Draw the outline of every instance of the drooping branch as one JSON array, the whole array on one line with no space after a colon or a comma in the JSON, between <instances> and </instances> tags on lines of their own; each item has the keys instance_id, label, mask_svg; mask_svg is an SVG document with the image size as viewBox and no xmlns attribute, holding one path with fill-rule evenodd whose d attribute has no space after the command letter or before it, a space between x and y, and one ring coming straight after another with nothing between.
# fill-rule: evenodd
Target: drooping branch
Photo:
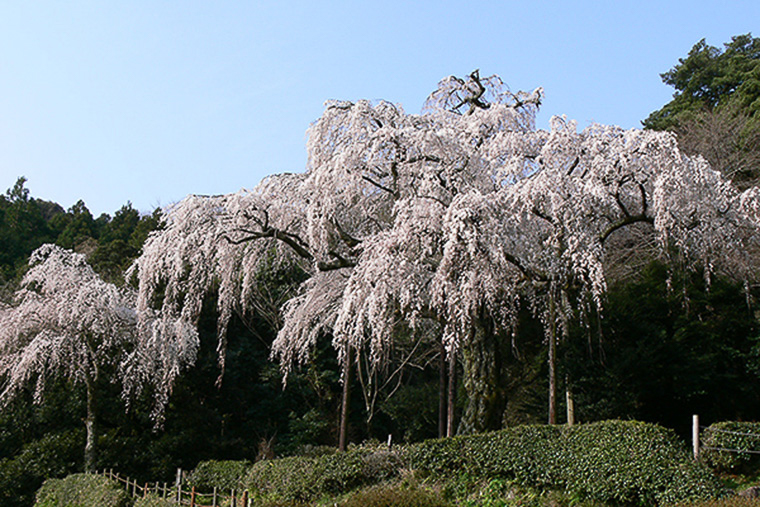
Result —
<instances>
[{"instance_id":1,"label":"drooping branch","mask_svg":"<svg viewBox=\"0 0 760 507\"><path fill-rule=\"evenodd\" d=\"M256 239L271 238L276 239L281 241L293 249L294 252L303 259L310 260L314 258L312 254L308 249L308 245L297 235L283 231L273 227L268 227L261 231L254 231L241 228L233 232L241 232L246 235L236 239L231 238L227 233L220 237L230 244L239 245Z\"/></svg>"},{"instance_id":2,"label":"drooping branch","mask_svg":"<svg viewBox=\"0 0 760 507\"><path fill-rule=\"evenodd\" d=\"M654 218L648 216L643 214L637 215L629 215L605 229L599 237L600 243L604 243L611 234L624 227L637 223L645 223L654 224Z\"/></svg>"},{"instance_id":3,"label":"drooping branch","mask_svg":"<svg viewBox=\"0 0 760 507\"><path fill-rule=\"evenodd\" d=\"M336 252L330 250L329 255L335 259L329 262L325 261L321 261L317 263L318 269L323 272L346 268L351 268L356 266L356 261L349 260L344 257Z\"/></svg>"},{"instance_id":4,"label":"drooping branch","mask_svg":"<svg viewBox=\"0 0 760 507\"><path fill-rule=\"evenodd\" d=\"M361 240L357 239L346 232L337 219L333 218L332 222L338 232L341 239L349 248L354 248L360 244L361 244Z\"/></svg>"},{"instance_id":5,"label":"drooping branch","mask_svg":"<svg viewBox=\"0 0 760 507\"><path fill-rule=\"evenodd\" d=\"M397 191L396 191L381 184L375 181L371 178L365 175L362 175L361 178L379 189L388 193L394 196L397 196Z\"/></svg>"}]
</instances>

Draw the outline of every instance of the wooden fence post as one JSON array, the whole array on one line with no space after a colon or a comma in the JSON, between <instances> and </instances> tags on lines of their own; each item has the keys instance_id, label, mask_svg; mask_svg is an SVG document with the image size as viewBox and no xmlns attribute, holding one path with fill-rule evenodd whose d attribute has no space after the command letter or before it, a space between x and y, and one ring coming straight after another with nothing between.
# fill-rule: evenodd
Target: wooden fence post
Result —
<instances>
[{"instance_id":1,"label":"wooden fence post","mask_svg":"<svg viewBox=\"0 0 760 507\"><path fill-rule=\"evenodd\" d=\"M693 454L694 460L698 460L699 456L700 449L699 436L700 431L699 424L699 415L693 415L692 426L692 434Z\"/></svg>"},{"instance_id":2,"label":"wooden fence post","mask_svg":"<svg viewBox=\"0 0 760 507\"><path fill-rule=\"evenodd\" d=\"M196 487L194 486L192 486L191 491L191 500L190 507L196 507L195 501L196 499Z\"/></svg>"},{"instance_id":3,"label":"wooden fence post","mask_svg":"<svg viewBox=\"0 0 760 507\"><path fill-rule=\"evenodd\" d=\"M217 489L216 485L213 489L212 506L213 507L217 507Z\"/></svg>"},{"instance_id":4,"label":"wooden fence post","mask_svg":"<svg viewBox=\"0 0 760 507\"><path fill-rule=\"evenodd\" d=\"M176 480L177 494L176 501L177 505L181 505L181 498L182 490L181 492L182 476L182 469L178 467L177 472Z\"/></svg>"},{"instance_id":5,"label":"wooden fence post","mask_svg":"<svg viewBox=\"0 0 760 507\"><path fill-rule=\"evenodd\" d=\"M243 495L243 503L242 501L243 507L248 507L248 490L244 490Z\"/></svg>"},{"instance_id":6,"label":"wooden fence post","mask_svg":"<svg viewBox=\"0 0 760 507\"><path fill-rule=\"evenodd\" d=\"M233 489L231 493L231 498L230 507L236 507L236 493L234 489Z\"/></svg>"}]
</instances>

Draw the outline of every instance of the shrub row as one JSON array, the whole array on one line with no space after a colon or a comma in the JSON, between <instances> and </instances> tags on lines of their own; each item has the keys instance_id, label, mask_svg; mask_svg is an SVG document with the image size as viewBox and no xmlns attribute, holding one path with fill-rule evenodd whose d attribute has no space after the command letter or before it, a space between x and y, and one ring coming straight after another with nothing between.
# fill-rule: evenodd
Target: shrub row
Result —
<instances>
[{"instance_id":1,"label":"shrub row","mask_svg":"<svg viewBox=\"0 0 760 507\"><path fill-rule=\"evenodd\" d=\"M252 466L245 483L254 500L270 503L293 502L309 502L328 495L338 495L360 487L375 484L397 476L402 466L400 453L380 447L363 446L355 448L343 453L313 457L292 457L280 459L259 461Z\"/></svg>"},{"instance_id":2,"label":"shrub row","mask_svg":"<svg viewBox=\"0 0 760 507\"><path fill-rule=\"evenodd\" d=\"M754 422L720 422L709 426L704 432L701 441L702 446L710 449L706 449L701 452L702 460L709 466L716 470L723 472L732 472L743 471L760 464L760 454L753 454L760 451L760 423ZM742 452L727 452L713 449L734 449Z\"/></svg>"},{"instance_id":3,"label":"shrub row","mask_svg":"<svg viewBox=\"0 0 760 507\"><path fill-rule=\"evenodd\" d=\"M349 452L315 456L305 456L261 461L251 466L248 462L204 462L191 474L189 482L199 489L248 489L254 502L269 504L304 503L339 495L397 478L405 467L442 482L466 478L470 480L497 481L542 490L563 490L574 498L616 504L637 504L652 505L720 496L721 486L705 465L692 460L685 444L671 431L655 425L637 422L610 421L572 427L548 426L522 426L487 434L432 440L391 451L383 446L363 446L351 448ZM119 487L102 477L76 475L60 481L47 481L38 496L38 507L51 507L70 503L56 503L51 499L89 495L70 504L86 506L122 507L120 496L106 497L123 491ZM159 507L165 504L158 499L148 498L137 502L136 507ZM379 503L384 502L389 493L379 488L366 493ZM420 504L440 502L433 498L423 500L420 493ZM362 504L361 495L356 494L356 501Z\"/></svg>"},{"instance_id":4,"label":"shrub row","mask_svg":"<svg viewBox=\"0 0 760 507\"><path fill-rule=\"evenodd\" d=\"M52 479L46 480L38 492L35 507L67 507L71 506L82 507L128 507L133 504L127 493L117 483L102 476L90 474L75 474L62 479Z\"/></svg>"},{"instance_id":5,"label":"shrub row","mask_svg":"<svg viewBox=\"0 0 760 507\"><path fill-rule=\"evenodd\" d=\"M608 421L571 427L547 426L527 426L512 428L488 434L427 441L410 447L408 457L411 468L437 475L465 474L486 479L503 478L521 485L543 489L563 489L576 497L616 504L660 504L692 499L716 497L721 491L720 484L705 466L692 460L685 446L673 432L655 425L637 422Z\"/></svg>"}]
</instances>

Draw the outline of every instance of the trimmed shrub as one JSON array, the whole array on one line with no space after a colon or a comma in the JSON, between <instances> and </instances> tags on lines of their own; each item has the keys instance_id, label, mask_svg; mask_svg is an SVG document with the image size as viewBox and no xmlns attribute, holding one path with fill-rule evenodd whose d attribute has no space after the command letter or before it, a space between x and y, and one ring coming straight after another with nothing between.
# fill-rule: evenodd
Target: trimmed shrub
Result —
<instances>
[{"instance_id":1,"label":"trimmed shrub","mask_svg":"<svg viewBox=\"0 0 760 507\"><path fill-rule=\"evenodd\" d=\"M47 478L63 477L81 468L83 459L84 437L84 432L78 429L68 432L47 435L41 439L28 444L15 456L0 460L0 504L4 507L15 507L28 506L34 503L35 495Z\"/></svg>"},{"instance_id":2,"label":"trimmed shrub","mask_svg":"<svg viewBox=\"0 0 760 507\"><path fill-rule=\"evenodd\" d=\"M708 500L690 503L675 504L675 507L757 507L758 503L758 500L754 498L745 498L737 496L725 497L727 498Z\"/></svg>"},{"instance_id":3,"label":"trimmed shrub","mask_svg":"<svg viewBox=\"0 0 760 507\"><path fill-rule=\"evenodd\" d=\"M546 489L561 489L578 498L620 504L637 503L650 505L717 496L721 493L720 485L707 468L691 459L686 447L672 431L655 425L637 422L609 421L571 427L551 426L527 426L512 428L488 434L427 441L410 447L408 456L412 469L440 475L466 474L472 477L487 479L502 478L525 486Z\"/></svg>"},{"instance_id":4,"label":"trimmed shrub","mask_svg":"<svg viewBox=\"0 0 760 507\"><path fill-rule=\"evenodd\" d=\"M62 479L50 479L46 481L38 492L35 507L129 507L131 503L127 493L116 483L104 477L91 474L75 474Z\"/></svg>"},{"instance_id":5,"label":"trimmed shrub","mask_svg":"<svg viewBox=\"0 0 760 507\"><path fill-rule=\"evenodd\" d=\"M360 490L350 495L341 505L343 507L394 507L398 506L413 507L447 507L452 505L444 499L438 494L432 491L415 487L407 488L396 486L374 486L370 488Z\"/></svg>"},{"instance_id":6,"label":"trimmed shrub","mask_svg":"<svg viewBox=\"0 0 760 507\"><path fill-rule=\"evenodd\" d=\"M378 447L358 447L347 452L317 457L293 457L261 461L254 464L245 482L254 500L270 503L291 502L309 502L326 495L338 495L363 486L372 485L397 476L401 467L401 459L399 453Z\"/></svg>"},{"instance_id":7,"label":"trimmed shrub","mask_svg":"<svg viewBox=\"0 0 760 507\"><path fill-rule=\"evenodd\" d=\"M748 469L756 467L760 464L760 454L753 454L760 451L760 423L754 422L721 422L713 424L706 429L701 440L703 447L719 449L732 449L752 452L730 452L706 449L701 452L702 460L709 466L717 471L728 472L746 471Z\"/></svg>"},{"instance_id":8,"label":"trimmed shrub","mask_svg":"<svg viewBox=\"0 0 760 507\"><path fill-rule=\"evenodd\" d=\"M136 500L133 507L176 507L176 502L166 499L161 498L151 494L143 497Z\"/></svg>"},{"instance_id":9,"label":"trimmed shrub","mask_svg":"<svg viewBox=\"0 0 760 507\"><path fill-rule=\"evenodd\" d=\"M187 478L187 486L191 487L195 486L198 491L212 491L215 486L219 491L240 490L244 480L251 466L250 461L219 461L212 460L199 463L197 466Z\"/></svg>"}]
</instances>

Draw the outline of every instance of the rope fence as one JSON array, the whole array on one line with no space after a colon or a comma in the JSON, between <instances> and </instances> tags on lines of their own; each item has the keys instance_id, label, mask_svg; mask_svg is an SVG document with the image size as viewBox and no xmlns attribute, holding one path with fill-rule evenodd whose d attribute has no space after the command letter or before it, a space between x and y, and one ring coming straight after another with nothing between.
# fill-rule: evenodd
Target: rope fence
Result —
<instances>
[{"instance_id":1,"label":"rope fence","mask_svg":"<svg viewBox=\"0 0 760 507\"><path fill-rule=\"evenodd\" d=\"M706 432L730 434L730 435L754 438L760 439L760 433L741 432L699 425L699 415L693 415L692 430L692 438L694 459L698 459L701 451L710 451L727 452L739 454L760 454L760 450L740 449L736 449L703 445L701 441L700 436Z\"/></svg>"},{"instance_id":2,"label":"rope fence","mask_svg":"<svg viewBox=\"0 0 760 507\"><path fill-rule=\"evenodd\" d=\"M178 506L200 507L204 506L217 507L250 507L251 501L247 490L239 492L234 489L225 494L214 487L212 493L201 493L197 491L195 485L188 489L184 489L182 483L183 474L181 469L177 469L177 479L175 484L171 486L166 482L154 482L140 483L126 476L122 476L110 469L97 472L97 473L124 486L128 494L135 498L147 497L152 494Z\"/></svg>"}]
</instances>

